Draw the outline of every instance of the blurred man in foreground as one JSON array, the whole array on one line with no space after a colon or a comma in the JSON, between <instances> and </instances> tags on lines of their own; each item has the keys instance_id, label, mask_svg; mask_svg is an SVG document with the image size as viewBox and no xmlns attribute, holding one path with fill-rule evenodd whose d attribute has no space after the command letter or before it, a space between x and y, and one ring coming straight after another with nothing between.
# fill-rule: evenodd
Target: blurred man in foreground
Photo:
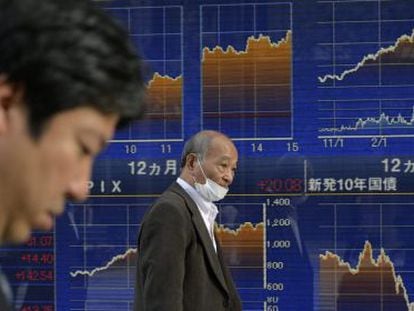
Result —
<instances>
[{"instance_id":1,"label":"blurred man in foreground","mask_svg":"<svg viewBox=\"0 0 414 311\"><path fill-rule=\"evenodd\" d=\"M90 178L93 160L113 135L115 128L142 116L144 85L141 74L141 63L129 42L127 33L102 11L88 0L0 0L0 239L0 243L21 243L28 239L32 229L52 229L54 216L62 214L66 200L85 200L88 194L87 182ZM4 282L0 278L0 310L9 310L10 298Z\"/></svg>"}]
</instances>

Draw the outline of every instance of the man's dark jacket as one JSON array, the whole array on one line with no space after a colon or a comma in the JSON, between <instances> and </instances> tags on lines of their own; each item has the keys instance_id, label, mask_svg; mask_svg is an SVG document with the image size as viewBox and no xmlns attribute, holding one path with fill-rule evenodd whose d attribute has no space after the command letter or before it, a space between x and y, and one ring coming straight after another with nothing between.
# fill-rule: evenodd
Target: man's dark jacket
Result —
<instances>
[{"instance_id":1,"label":"man's dark jacket","mask_svg":"<svg viewBox=\"0 0 414 311\"><path fill-rule=\"evenodd\" d=\"M242 309L238 294L229 272L223 261L222 253L218 240L216 252L201 215L196 204L180 185L175 182L165 191L150 209L144 217L138 238L138 250L135 307L135 311L219 311L223 310L238 311Z\"/></svg>"},{"instance_id":2,"label":"man's dark jacket","mask_svg":"<svg viewBox=\"0 0 414 311\"><path fill-rule=\"evenodd\" d=\"M3 292L1 284L0 285L0 311L12 311L13 309L10 303L6 297L8 296ZM3 282L7 282L7 281L1 271L0 272L0 283Z\"/></svg>"}]
</instances>

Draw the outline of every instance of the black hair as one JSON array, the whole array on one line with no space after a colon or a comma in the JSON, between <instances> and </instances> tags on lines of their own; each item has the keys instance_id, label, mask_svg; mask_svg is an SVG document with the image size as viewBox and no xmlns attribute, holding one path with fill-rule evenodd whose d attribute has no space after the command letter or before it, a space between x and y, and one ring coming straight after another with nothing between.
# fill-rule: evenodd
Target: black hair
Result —
<instances>
[{"instance_id":1,"label":"black hair","mask_svg":"<svg viewBox=\"0 0 414 311\"><path fill-rule=\"evenodd\" d=\"M34 136L39 135L46 122L54 115L60 112L82 106L90 106L105 114L115 113L120 116L119 127L142 115L144 108L144 85L141 60L134 49L125 30L99 7L88 0L0 0L0 75L4 75L9 82L21 87L24 93L24 102L27 107L30 129Z\"/></svg>"}]
</instances>

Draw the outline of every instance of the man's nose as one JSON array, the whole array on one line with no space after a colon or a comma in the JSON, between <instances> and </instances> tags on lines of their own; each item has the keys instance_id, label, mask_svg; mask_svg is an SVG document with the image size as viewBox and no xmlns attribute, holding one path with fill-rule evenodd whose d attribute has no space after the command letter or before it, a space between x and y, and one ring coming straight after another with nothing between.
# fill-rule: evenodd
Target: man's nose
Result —
<instances>
[{"instance_id":1,"label":"man's nose","mask_svg":"<svg viewBox=\"0 0 414 311\"><path fill-rule=\"evenodd\" d=\"M89 183L91 176L91 168L92 164L88 162L88 164L83 166L74 177L70 182L68 186L68 199L76 201L83 201L87 199L89 192Z\"/></svg>"},{"instance_id":2,"label":"man's nose","mask_svg":"<svg viewBox=\"0 0 414 311\"><path fill-rule=\"evenodd\" d=\"M234 174L233 171L229 170L228 171L227 170L223 176L223 179L227 185L228 186L230 186L232 183L234 178Z\"/></svg>"}]
</instances>

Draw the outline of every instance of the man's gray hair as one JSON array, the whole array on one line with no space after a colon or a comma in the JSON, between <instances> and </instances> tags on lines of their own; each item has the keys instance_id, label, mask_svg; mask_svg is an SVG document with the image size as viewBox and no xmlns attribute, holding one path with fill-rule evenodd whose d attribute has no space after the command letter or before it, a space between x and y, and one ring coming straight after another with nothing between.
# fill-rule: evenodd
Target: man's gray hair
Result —
<instances>
[{"instance_id":1,"label":"man's gray hair","mask_svg":"<svg viewBox=\"0 0 414 311\"><path fill-rule=\"evenodd\" d=\"M181 168L185 167L186 162L186 158L188 154L193 153L197 154L200 160L203 160L210 146L211 141L216 137L221 135L226 136L219 132L209 130L205 130L197 133L190 138L185 144L182 152L181 159Z\"/></svg>"}]
</instances>

